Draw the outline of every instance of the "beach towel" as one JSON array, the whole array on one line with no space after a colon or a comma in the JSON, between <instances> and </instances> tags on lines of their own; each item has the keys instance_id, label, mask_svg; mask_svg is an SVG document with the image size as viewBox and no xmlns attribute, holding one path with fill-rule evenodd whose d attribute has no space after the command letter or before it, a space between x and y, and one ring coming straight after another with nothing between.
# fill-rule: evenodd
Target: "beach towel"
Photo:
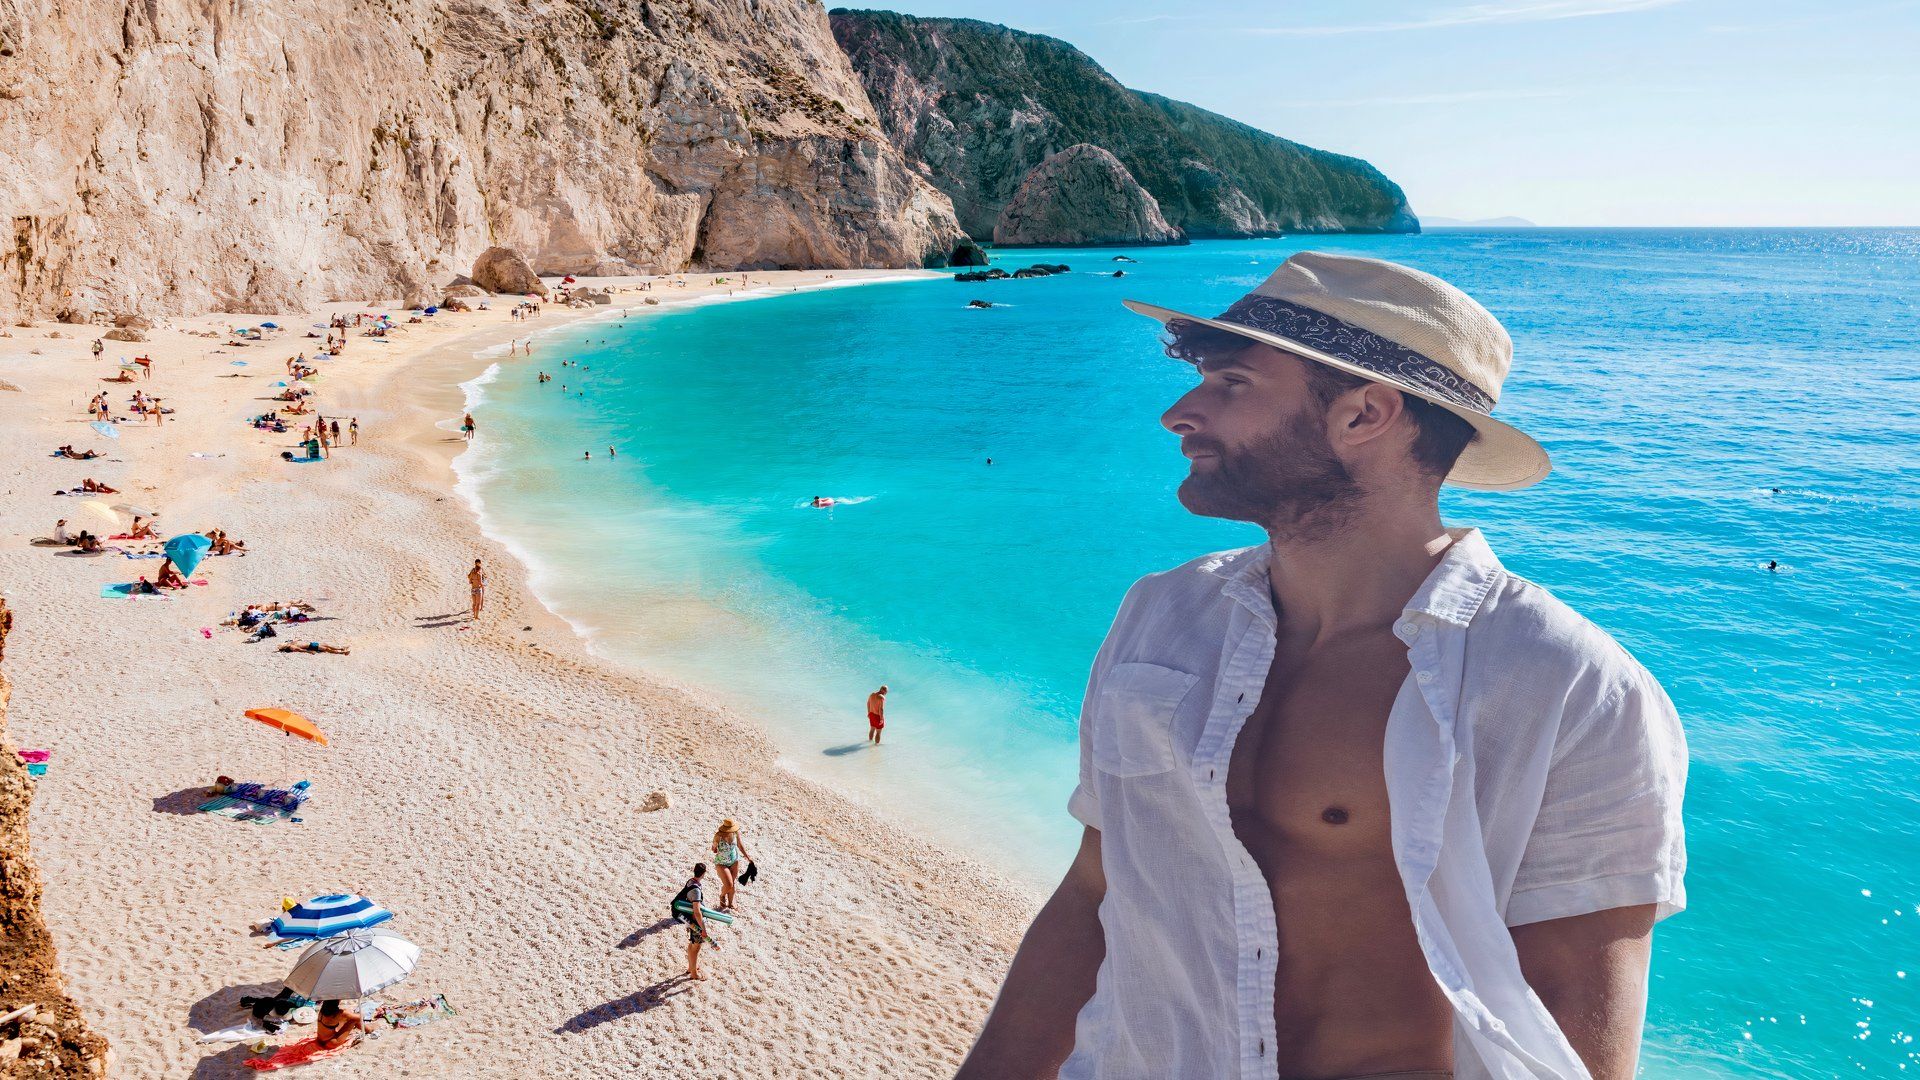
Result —
<instances>
[{"instance_id":1,"label":"beach towel","mask_svg":"<svg viewBox=\"0 0 1920 1080\"><path fill-rule=\"evenodd\" d=\"M219 1042L247 1042L266 1037L272 1033L250 1022L234 1025L204 1034L197 1041L202 1044L207 1044Z\"/></svg>"},{"instance_id":2,"label":"beach towel","mask_svg":"<svg viewBox=\"0 0 1920 1080\"><path fill-rule=\"evenodd\" d=\"M102 585L100 595L104 598L127 599L170 599L162 593L154 593L134 592L137 583L123 583Z\"/></svg>"},{"instance_id":3,"label":"beach towel","mask_svg":"<svg viewBox=\"0 0 1920 1080\"><path fill-rule=\"evenodd\" d=\"M410 1002L380 1005L374 1016L374 1020L384 1020L395 1027L414 1028L443 1018L458 1015L442 994Z\"/></svg>"},{"instance_id":4,"label":"beach towel","mask_svg":"<svg viewBox=\"0 0 1920 1080\"><path fill-rule=\"evenodd\" d=\"M295 816L310 796L309 782L303 780L287 789L270 788L263 784L251 782L233 783L198 807L198 811L234 820L255 823L269 823L298 820Z\"/></svg>"},{"instance_id":5,"label":"beach towel","mask_svg":"<svg viewBox=\"0 0 1920 1080\"><path fill-rule=\"evenodd\" d=\"M129 559L147 559L160 558L164 557L164 553L160 552L132 552L119 549L124 556Z\"/></svg>"},{"instance_id":6,"label":"beach towel","mask_svg":"<svg viewBox=\"0 0 1920 1080\"><path fill-rule=\"evenodd\" d=\"M30 776L36 777L45 776L48 770L51 751L44 749L29 749L23 748L16 751L20 759L25 765Z\"/></svg>"},{"instance_id":7,"label":"beach towel","mask_svg":"<svg viewBox=\"0 0 1920 1080\"><path fill-rule=\"evenodd\" d=\"M317 1038L310 1037L277 1049L270 1057L246 1059L245 1064L258 1071L273 1071L308 1064L341 1054L353 1046L351 1042L332 1050L324 1050L319 1047Z\"/></svg>"}]
</instances>

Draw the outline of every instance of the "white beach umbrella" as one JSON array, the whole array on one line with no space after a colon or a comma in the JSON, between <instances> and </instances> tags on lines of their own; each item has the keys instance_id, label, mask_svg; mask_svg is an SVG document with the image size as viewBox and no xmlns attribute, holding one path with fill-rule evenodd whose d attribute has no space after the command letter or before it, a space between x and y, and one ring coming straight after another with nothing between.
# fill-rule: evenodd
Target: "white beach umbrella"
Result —
<instances>
[{"instance_id":1,"label":"white beach umbrella","mask_svg":"<svg viewBox=\"0 0 1920 1080\"><path fill-rule=\"evenodd\" d=\"M113 504L112 509L124 513L140 517L155 518L159 516L157 512L140 505L127 503Z\"/></svg>"},{"instance_id":2,"label":"white beach umbrella","mask_svg":"<svg viewBox=\"0 0 1920 1080\"><path fill-rule=\"evenodd\" d=\"M304 950L284 984L296 993L314 1000L363 998L404 980L415 969L421 954L420 948L391 931L380 929L356 929L321 942Z\"/></svg>"},{"instance_id":3,"label":"white beach umbrella","mask_svg":"<svg viewBox=\"0 0 1920 1080\"><path fill-rule=\"evenodd\" d=\"M76 527L98 531L117 532L122 528L125 518L103 500L91 499L83 502L71 513L68 520Z\"/></svg>"}]
</instances>

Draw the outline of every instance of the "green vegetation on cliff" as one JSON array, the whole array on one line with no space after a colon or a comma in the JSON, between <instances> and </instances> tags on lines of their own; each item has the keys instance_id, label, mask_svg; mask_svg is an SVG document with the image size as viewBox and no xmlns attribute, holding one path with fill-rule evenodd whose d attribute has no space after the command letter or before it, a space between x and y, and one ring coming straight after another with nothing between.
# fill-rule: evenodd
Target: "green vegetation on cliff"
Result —
<instances>
[{"instance_id":1,"label":"green vegetation on cliff","mask_svg":"<svg viewBox=\"0 0 1920 1080\"><path fill-rule=\"evenodd\" d=\"M1109 150L1158 202L1166 219L1192 237L1234 237L1293 231L1417 231L1418 225L1399 188L1365 161L1305 147L1185 103L1127 89L1083 52L1063 41L974 20L917 18L890 12L841 10L830 14L834 33L862 80L889 136L952 199L963 227L976 237L990 237L999 214L1031 169L1052 154L1080 142Z\"/></svg>"}]
</instances>

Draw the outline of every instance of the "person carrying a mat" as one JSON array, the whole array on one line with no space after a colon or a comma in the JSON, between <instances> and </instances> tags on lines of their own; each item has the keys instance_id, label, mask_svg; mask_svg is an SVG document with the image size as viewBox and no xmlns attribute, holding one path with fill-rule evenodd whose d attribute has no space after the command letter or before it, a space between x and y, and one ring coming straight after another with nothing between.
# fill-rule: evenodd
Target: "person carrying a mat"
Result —
<instances>
[{"instance_id":1,"label":"person carrying a mat","mask_svg":"<svg viewBox=\"0 0 1920 1080\"><path fill-rule=\"evenodd\" d=\"M689 932L689 943L687 951L687 976L695 980L705 979L698 971L698 958L702 945L710 943L717 949L719 944L710 937L703 912L703 880L708 867L703 863L696 863L692 872L692 877L675 896L670 909L675 920L687 924Z\"/></svg>"}]
</instances>

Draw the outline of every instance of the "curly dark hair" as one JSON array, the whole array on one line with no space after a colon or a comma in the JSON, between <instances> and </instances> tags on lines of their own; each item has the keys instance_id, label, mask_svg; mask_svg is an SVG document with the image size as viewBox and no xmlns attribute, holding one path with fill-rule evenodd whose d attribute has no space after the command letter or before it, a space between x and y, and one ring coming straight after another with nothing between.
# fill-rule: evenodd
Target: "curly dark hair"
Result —
<instances>
[{"instance_id":1,"label":"curly dark hair","mask_svg":"<svg viewBox=\"0 0 1920 1080\"><path fill-rule=\"evenodd\" d=\"M1417 429L1410 455L1423 474L1442 480L1477 434L1470 423L1444 408L1402 390L1405 406ZM1186 319L1175 319L1166 324L1165 353L1170 357L1198 366L1203 357L1227 357L1259 343L1242 335ZM1303 364L1309 389L1324 410L1340 394L1371 381L1325 364L1308 361Z\"/></svg>"}]
</instances>

